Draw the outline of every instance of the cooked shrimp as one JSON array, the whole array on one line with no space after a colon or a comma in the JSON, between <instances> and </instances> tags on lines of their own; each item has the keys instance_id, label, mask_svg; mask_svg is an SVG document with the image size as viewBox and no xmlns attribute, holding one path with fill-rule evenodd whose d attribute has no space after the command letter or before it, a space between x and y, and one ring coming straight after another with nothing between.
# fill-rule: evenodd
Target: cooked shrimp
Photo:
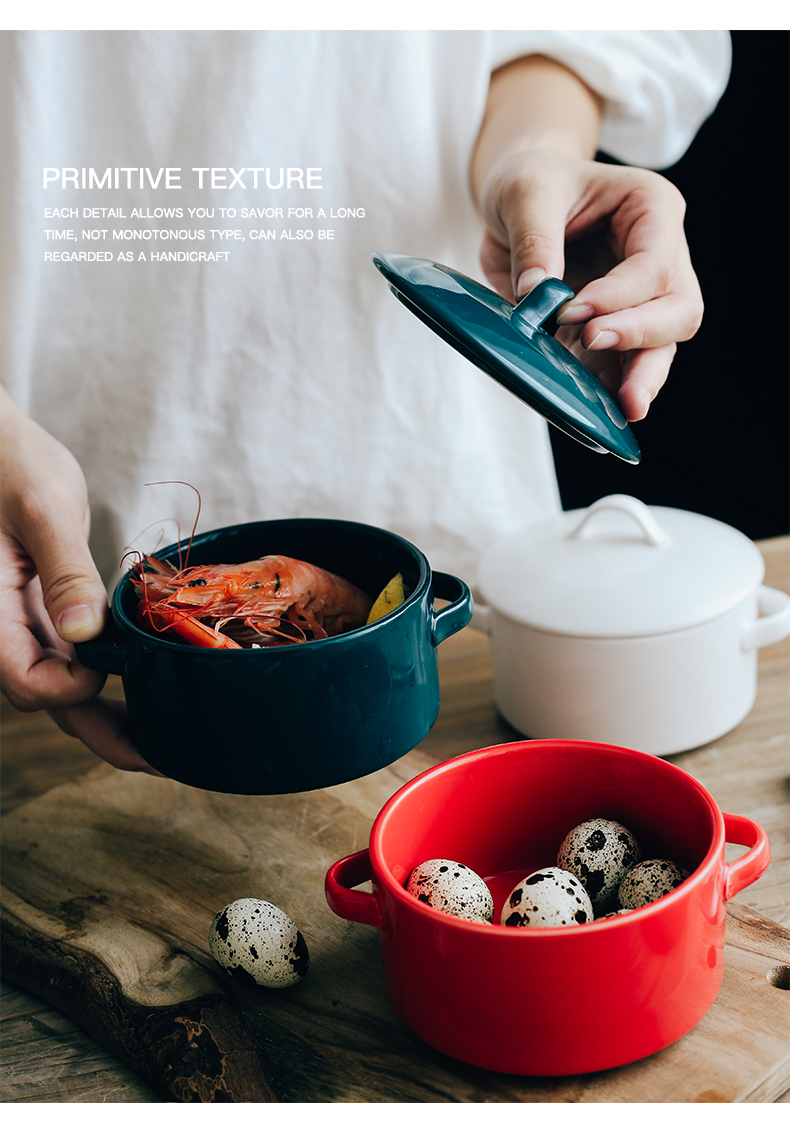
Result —
<instances>
[{"instance_id":1,"label":"cooked shrimp","mask_svg":"<svg viewBox=\"0 0 790 1136\"><path fill-rule=\"evenodd\" d=\"M139 602L138 611L142 622L157 631L169 631L195 645L231 648L297 643L331 636L364 625L373 601L352 583L312 564L281 555L270 555L238 565L204 565L178 570L165 561L145 556L131 572Z\"/></svg>"}]
</instances>

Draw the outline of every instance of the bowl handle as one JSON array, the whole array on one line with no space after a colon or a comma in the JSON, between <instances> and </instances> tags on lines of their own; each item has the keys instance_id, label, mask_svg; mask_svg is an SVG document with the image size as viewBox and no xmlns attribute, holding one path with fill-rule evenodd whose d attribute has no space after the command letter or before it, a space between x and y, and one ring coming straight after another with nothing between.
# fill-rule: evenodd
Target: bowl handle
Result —
<instances>
[{"instance_id":1,"label":"bowl handle","mask_svg":"<svg viewBox=\"0 0 790 1136\"><path fill-rule=\"evenodd\" d=\"M382 925L381 913L374 894L350 890L356 885L369 881L371 877L369 849L364 849L338 861L328 869L325 880L325 893L329 907L338 915L345 919L377 927Z\"/></svg>"},{"instance_id":2,"label":"bowl handle","mask_svg":"<svg viewBox=\"0 0 790 1136\"><path fill-rule=\"evenodd\" d=\"M432 576L434 595L452 601L445 607L433 613L431 632L433 645L436 646L449 636L459 631L469 623L472 616L473 604L472 594L467 584L455 576L441 572L435 571Z\"/></svg>"},{"instance_id":3,"label":"bowl handle","mask_svg":"<svg viewBox=\"0 0 790 1136\"><path fill-rule=\"evenodd\" d=\"M111 613L109 614L104 628L96 639L75 643L74 648L78 661L90 669L121 675L126 673L127 656L125 646L119 640L119 634Z\"/></svg>"},{"instance_id":4,"label":"bowl handle","mask_svg":"<svg viewBox=\"0 0 790 1136\"><path fill-rule=\"evenodd\" d=\"M742 649L746 651L755 650L778 642L790 634L790 596L781 591L762 585L758 590L758 608L760 617L744 630L741 642Z\"/></svg>"},{"instance_id":5,"label":"bowl handle","mask_svg":"<svg viewBox=\"0 0 790 1136\"><path fill-rule=\"evenodd\" d=\"M471 627L491 637L492 633L492 611L491 607L476 600L474 605L471 622Z\"/></svg>"},{"instance_id":6,"label":"bowl handle","mask_svg":"<svg viewBox=\"0 0 790 1136\"><path fill-rule=\"evenodd\" d=\"M770 848L767 834L761 826L751 819L736 815L723 813L726 842L747 846L749 850L743 855L725 866L724 888L725 900L729 900L760 878L770 862Z\"/></svg>"}]
</instances>

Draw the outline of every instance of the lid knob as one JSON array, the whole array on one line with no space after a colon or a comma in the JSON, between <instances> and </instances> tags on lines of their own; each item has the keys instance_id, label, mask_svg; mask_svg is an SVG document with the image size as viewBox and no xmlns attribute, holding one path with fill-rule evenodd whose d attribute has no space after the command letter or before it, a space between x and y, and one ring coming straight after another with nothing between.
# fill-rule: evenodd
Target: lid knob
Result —
<instances>
[{"instance_id":1,"label":"lid knob","mask_svg":"<svg viewBox=\"0 0 790 1136\"><path fill-rule=\"evenodd\" d=\"M514 306L510 315L510 321L518 330L529 334L539 327L563 304L574 296L573 290L565 283L555 278L548 277L541 281L520 301Z\"/></svg>"}]
</instances>

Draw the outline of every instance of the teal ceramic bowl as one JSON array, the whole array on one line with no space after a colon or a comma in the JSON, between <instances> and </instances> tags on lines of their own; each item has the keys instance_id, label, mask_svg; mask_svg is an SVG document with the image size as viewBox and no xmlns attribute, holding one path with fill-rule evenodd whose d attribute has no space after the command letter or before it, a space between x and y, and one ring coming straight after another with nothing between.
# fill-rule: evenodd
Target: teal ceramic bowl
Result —
<instances>
[{"instance_id":1,"label":"teal ceramic bowl","mask_svg":"<svg viewBox=\"0 0 790 1136\"><path fill-rule=\"evenodd\" d=\"M197 536L191 545L190 564L239 563L274 552L313 563L347 579L374 598L398 571L403 575L407 597L401 606L369 625L325 639L301 644L239 650L197 647L145 631L136 621L137 598L128 573L117 586L112 601L112 626L102 639L76 645L77 656L87 666L122 676L134 744L145 760L169 778L200 788L235 794L278 794L305 791L353 780L390 764L420 743L436 720L440 702L436 648L440 642L469 623L473 604L468 586L455 576L432 571L426 557L412 544L391 532L358 523L323 519L287 519L227 527ZM178 544L156 554L177 562ZM435 598L451 601L439 611L435 607Z\"/></svg>"}]
</instances>

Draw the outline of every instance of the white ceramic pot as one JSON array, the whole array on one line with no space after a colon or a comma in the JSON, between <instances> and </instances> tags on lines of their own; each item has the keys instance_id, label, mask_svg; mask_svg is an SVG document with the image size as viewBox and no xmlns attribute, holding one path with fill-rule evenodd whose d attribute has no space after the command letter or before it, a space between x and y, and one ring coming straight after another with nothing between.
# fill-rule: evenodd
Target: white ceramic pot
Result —
<instances>
[{"instance_id":1,"label":"white ceramic pot","mask_svg":"<svg viewBox=\"0 0 790 1136\"><path fill-rule=\"evenodd\" d=\"M559 514L498 542L481 560L478 603L471 624L491 635L495 703L504 717L526 737L585 739L666 755L701 746L730 731L747 715L756 698L757 650L790 634L790 595L763 586L764 563L757 547L740 532L714 519L681 510L646 505L631 497L614 494L585 509Z\"/></svg>"}]
</instances>

